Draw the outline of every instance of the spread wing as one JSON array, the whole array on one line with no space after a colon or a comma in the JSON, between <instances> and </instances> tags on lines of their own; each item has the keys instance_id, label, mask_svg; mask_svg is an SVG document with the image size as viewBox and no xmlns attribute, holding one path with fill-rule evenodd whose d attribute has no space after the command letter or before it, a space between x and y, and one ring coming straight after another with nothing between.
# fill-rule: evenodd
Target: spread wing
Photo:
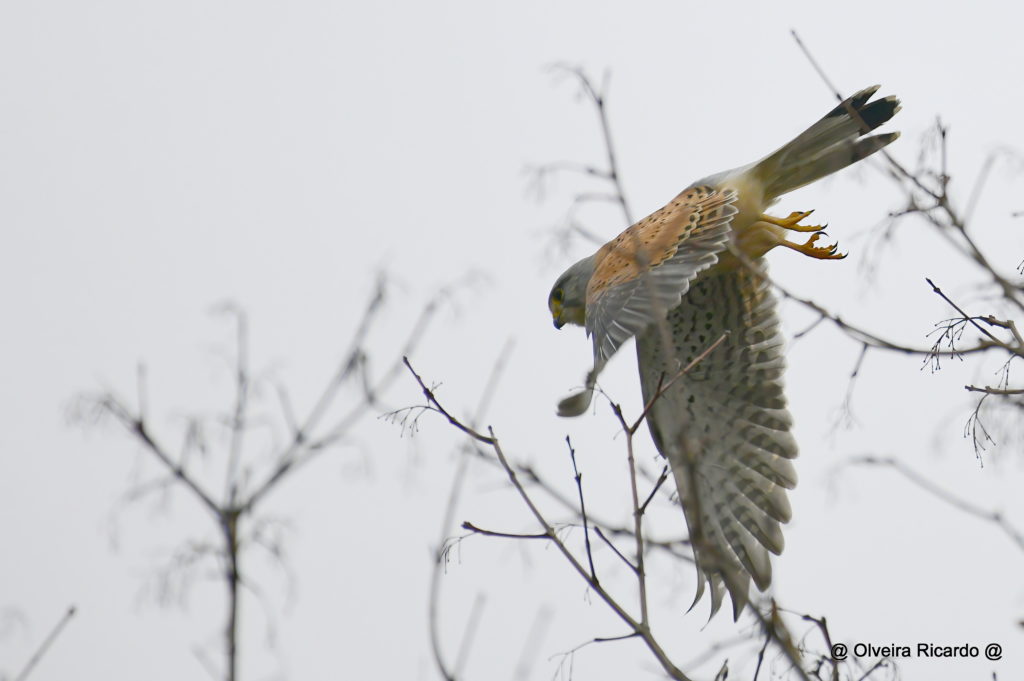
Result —
<instances>
[{"instance_id":1,"label":"spread wing","mask_svg":"<svg viewBox=\"0 0 1024 681\"><path fill-rule=\"evenodd\" d=\"M667 312L677 306L697 274L713 265L728 242L731 220L739 210L733 205L738 197L733 189L721 190L706 186L693 186L683 191L667 205L630 227L598 251L595 260L595 268L586 290L586 332L593 339L594 365L587 377L585 389L561 401L558 413L563 416L580 415L588 407L597 377L607 361L623 343L653 323L664 319Z\"/></svg>"},{"instance_id":2,"label":"spread wing","mask_svg":"<svg viewBox=\"0 0 1024 681\"><path fill-rule=\"evenodd\" d=\"M712 615L721 607L724 584L731 596L736 619L747 601L750 579L763 591L771 582L770 552L778 555L784 547L781 526L791 515L786 491L796 485L796 475L791 461L798 453L783 392L783 342L776 313L776 303L765 277L744 268L699 277L679 306L669 313L666 322L674 347L666 352L662 345L663 333L653 326L637 337L638 361L645 404L674 374L679 363L687 365L725 332L730 332L726 340L684 376L673 382L655 403L647 419L657 448L669 460L689 530L698 570L698 589L694 604L701 599L707 581L711 583Z\"/></svg>"},{"instance_id":3,"label":"spread wing","mask_svg":"<svg viewBox=\"0 0 1024 681\"><path fill-rule=\"evenodd\" d=\"M593 338L595 366L605 363L623 343L653 322L663 319L668 311L676 307L695 276L715 263L719 252L726 247L731 219L737 212L735 190L720 191L705 185L686 189L666 206L632 226L599 250L586 295L586 331Z\"/></svg>"}]
</instances>

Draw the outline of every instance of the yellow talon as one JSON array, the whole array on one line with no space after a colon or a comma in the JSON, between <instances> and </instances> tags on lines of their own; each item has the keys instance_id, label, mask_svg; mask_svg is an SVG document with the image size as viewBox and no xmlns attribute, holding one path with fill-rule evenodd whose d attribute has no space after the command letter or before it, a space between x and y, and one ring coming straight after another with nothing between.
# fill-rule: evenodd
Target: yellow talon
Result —
<instances>
[{"instance_id":1,"label":"yellow talon","mask_svg":"<svg viewBox=\"0 0 1024 681\"><path fill-rule=\"evenodd\" d=\"M800 232L817 232L822 230L828 225L801 225L798 223L813 213L813 210L801 212L793 212L786 218L780 218L766 214L760 215L760 220L789 230Z\"/></svg>"},{"instance_id":2,"label":"yellow talon","mask_svg":"<svg viewBox=\"0 0 1024 681\"><path fill-rule=\"evenodd\" d=\"M781 245L803 254L812 258L825 260L830 259L842 259L848 255L844 253L838 253L838 243L827 246L814 246L814 243L824 234L821 232L816 232L803 244L796 244L786 241L779 243Z\"/></svg>"}]
</instances>

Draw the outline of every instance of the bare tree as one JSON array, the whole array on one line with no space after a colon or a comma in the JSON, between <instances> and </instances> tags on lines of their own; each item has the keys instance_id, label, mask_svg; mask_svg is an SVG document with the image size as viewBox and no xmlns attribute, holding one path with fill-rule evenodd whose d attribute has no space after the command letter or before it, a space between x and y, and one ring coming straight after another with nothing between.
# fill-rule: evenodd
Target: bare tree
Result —
<instances>
[{"instance_id":1,"label":"bare tree","mask_svg":"<svg viewBox=\"0 0 1024 681\"><path fill-rule=\"evenodd\" d=\"M212 539L197 537L177 549L168 574L210 566L225 591L226 611L223 633L224 663L218 666L199 656L212 677L235 681L239 678L239 638L241 601L244 588L254 593L257 587L248 570L257 548L276 562L285 557L276 520L265 511L273 492L320 456L338 447L363 418L385 409L382 395L401 373L402 361L394 361L378 371L371 370L369 339L386 299L386 281L381 277L364 310L346 350L310 410L299 418L294 411L287 387L255 370L251 364L249 330L245 313L233 304L218 308L234 320L236 335L231 372L234 391L232 402L221 412L211 416L200 413L187 415L177 448L155 427L148 411L144 368L139 369L135 405L111 392L83 395L77 403L77 416L91 423L111 418L158 464L159 474L127 492L132 501L166 490L180 490L194 504L204 510L215 534ZM406 355L415 347L448 291L444 291L425 307L409 332L401 354ZM275 449L269 459L252 455L254 430L269 428L284 437L274 437ZM197 456L219 458L222 468L220 479L211 479L195 461ZM352 405L339 407L336 403L343 392L353 393Z\"/></svg>"}]
</instances>

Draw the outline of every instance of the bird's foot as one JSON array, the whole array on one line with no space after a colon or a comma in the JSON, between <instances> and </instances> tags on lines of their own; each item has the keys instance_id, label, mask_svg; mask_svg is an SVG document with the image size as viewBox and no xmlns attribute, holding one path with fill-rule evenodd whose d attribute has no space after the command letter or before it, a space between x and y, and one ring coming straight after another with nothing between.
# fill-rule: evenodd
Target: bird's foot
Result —
<instances>
[{"instance_id":1,"label":"bird's foot","mask_svg":"<svg viewBox=\"0 0 1024 681\"><path fill-rule=\"evenodd\" d=\"M781 242L781 245L803 254L812 258L825 260L832 259L844 259L848 254L838 252L838 243L827 246L814 246L815 242L824 234L821 232L816 232L803 244L797 244L786 241Z\"/></svg>"},{"instance_id":2,"label":"bird's foot","mask_svg":"<svg viewBox=\"0 0 1024 681\"><path fill-rule=\"evenodd\" d=\"M828 225L804 225L798 224L814 212L812 211L792 212L787 218L780 218L762 213L759 220L771 224L790 230L800 232L817 232L822 230Z\"/></svg>"}]
</instances>

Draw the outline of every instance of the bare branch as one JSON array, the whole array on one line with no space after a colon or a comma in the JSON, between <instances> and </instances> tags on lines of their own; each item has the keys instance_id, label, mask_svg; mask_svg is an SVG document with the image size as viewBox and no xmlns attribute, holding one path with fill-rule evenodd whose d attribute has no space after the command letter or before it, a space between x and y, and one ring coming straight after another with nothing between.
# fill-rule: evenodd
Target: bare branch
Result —
<instances>
[{"instance_id":1,"label":"bare branch","mask_svg":"<svg viewBox=\"0 0 1024 681\"><path fill-rule=\"evenodd\" d=\"M234 315L237 327L235 379L235 407L230 420L230 441L228 455L227 471L225 482L227 489L225 498L233 505L239 495L238 480L238 468L246 427L246 413L249 401L250 384L249 357L248 321L244 311L233 305L227 305L224 310Z\"/></svg>"},{"instance_id":2,"label":"bare branch","mask_svg":"<svg viewBox=\"0 0 1024 681\"><path fill-rule=\"evenodd\" d=\"M584 532L586 552L590 569L590 575L594 581L598 581L596 570L594 565L591 546L589 526L586 511L585 502L582 484L582 475L579 471L576 460L575 451L571 443L570 437L566 435L566 443L568 447L573 468L575 482L577 487L580 505L580 516L582 517Z\"/></svg>"},{"instance_id":3,"label":"bare branch","mask_svg":"<svg viewBox=\"0 0 1024 681\"><path fill-rule=\"evenodd\" d=\"M185 486L202 505L216 517L219 517L219 507L212 497L180 464L176 463L150 432L148 426L137 414L133 414L125 405L112 395L105 395L97 399L97 404L100 409L111 415L130 433L135 436L156 459L178 480Z\"/></svg>"},{"instance_id":4,"label":"bare branch","mask_svg":"<svg viewBox=\"0 0 1024 681\"><path fill-rule=\"evenodd\" d=\"M932 288L933 292L937 294L959 313L964 321L972 325L981 333L988 338L991 343L1011 353L1020 356L1024 356L1024 350L1012 348L994 335L979 323L979 319L991 324L988 320L994 318L990 316L987 318L979 318L970 316L958 305L947 296L929 277L925 279ZM1004 328L1010 328L1007 324Z\"/></svg>"},{"instance_id":5,"label":"bare branch","mask_svg":"<svg viewBox=\"0 0 1024 681\"><path fill-rule=\"evenodd\" d=\"M461 668L464 656L468 654L468 648L464 645L457 656L455 667L449 668L444 658L439 628L441 577L441 569L447 557L449 529L452 525L474 447L467 446L462 451L449 493L441 526L440 538L434 554L428 603L429 628L432 654L439 673L447 681L454 681ZM474 420L482 419L486 413L512 349L512 344L508 341L495 362L480 399ZM403 362L424 390L426 389L418 375L413 370L407 358L403 356ZM484 533L478 528L472 527L471 531Z\"/></svg>"},{"instance_id":6,"label":"bare branch","mask_svg":"<svg viewBox=\"0 0 1024 681\"><path fill-rule=\"evenodd\" d=\"M242 568L248 546L263 547L280 564L283 559L281 537L268 519L255 515L262 500L285 478L343 436L370 409L377 405L382 390L401 373L402 362L396 359L382 376L372 380L368 367L367 338L384 301L384 281L380 280L357 326L348 351L304 419L297 419L284 386L276 385L281 415L270 420L256 413L260 396L250 363L248 323L244 312L231 304L221 307L236 320L236 346L232 364L233 399L230 408L215 416L188 416L180 457L176 461L153 432L147 419L147 399L144 367L138 370L138 413L111 393L79 401L90 405L96 416L112 416L168 473L133 488L125 497L130 502L155 491L179 485L209 513L218 532L215 540L189 541L175 554L169 569L164 570L163 592L168 593L173 579L185 586L196 569L214 564L212 577L226 588L227 609L223 633L225 656L223 679L236 681L239 656L239 610L242 586L260 599L262 592ZM221 499L208 490L197 474L185 467L191 453L197 450L203 455L207 450L204 424L212 422L226 426L226 472ZM248 431L254 426L269 426L276 450L276 428L282 421L288 435L263 482L250 491L244 483L249 474L245 459ZM348 382L358 386L357 403L320 435L320 425L329 418L332 403ZM424 308L406 343L406 352L415 345L436 308L440 295Z\"/></svg>"},{"instance_id":7,"label":"bare branch","mask_svg":"<svg viewBox=\"0 0 1024 681\"><path fill-rule=\"evenodd\" d=\"M965 389L970 392L979 392L991 395L1008 396L1014 396L1024 394L1024 389L1006 389L991 387L992 386L979 387L972 385L965 385Z\"/></svg>"},{"instance_id":8,"label":"bare branch","mask_svg":"<svg viewBox=\"0 0 1024 681\"><path fill-rule=\"evenodd\" d=\"M669 473L669 469L668 465L664 465L658 477L648 496L641 506L641 511L645 512L647 508L655 496L658 491L667 479Z\"/></svg>"},{"instance_id":9,"label":"bare branch","mask_svg":"<svg viewBox=\"0 0 1024 681\"><path fill-rule=\"evenodd\" d=\"M14 675L14 681L25 681L35 667L47 652L62 632L71 619L76 613L76 607L73 605L67 609L62 617L32 655L18 674Z\"/></svg>"},{"instance_id":10,"label":"bare branch","mask_svg":"<svg viewBox=\"0 0 1024 681\"><path fill-rule=\"evenodd\" d=\"M639 417L629 426L622 419L621 411L614 407L617 415L623 428L631 435L635 434L657 400L678 380L688 373L709 355L728 338L729 332L724 333L670 379L662 383L645 406Z\"/></svg>"},{"instance_id":11,"label":"bare branch","mask_svg":"<svg viewBox=\"0 0 1024 681\"><path fill-rule=\"evenodd\" d=\"M461 527L473 533L492 537L516 539L551 539L547 533L531 534L504 532L489 530L481 528L468 521L464 521L461 525Z\"/></svg>"},{"instance_id":12,"label":"bare branch","mask_svg":"<svg viewBox=\"0 0 1024 681\"><path fill-rule=\"evenodd\" d=\"M475 599L464 629L463 636L457 652L455 665L453 671L455 678L461 677L470 652L472 648L472 643L476 633L479 629L479 621L482 615L485 602L485 597L479 593Z\"/></svg>"},{"instance_id":13,"label":"bare branch","mask_svg":"<svg viewBox=\"0 0 1024 681\"><path fill-rule=\"evenodd\" d=\"M610 74L606 71L603 85L599 88L593 84L581 67L562 64L556 64L551 67L553 71L565 73L574 76L577 80L583 92L594 104L599 117L608 167L603 173L614 185L618 202L622 209L625 222L630 225L634 222L623 187L620 174L606 107L606 95Z\"/></svg>"},{"instance_id":14,"label":"bare branch","mask_svg":"<svg viewBox=\"0 0 1024 681\"><path fill-rule=\"evenodd\" d=\"M438 413L448 420L451 425L474 440L491 448L498 460L510 483L531 514L544 531L540 534L549 540L569 563L573 569L622 621L628 625L645 643L668 675L680 681L688 681L688 677L674 665L654 636L646 620L646 606L642 605L642 615L639 621L629 614L618 602L592 575L557 534L554 526L539 509L519 478L516 467L510 464L492 427L488 427L488 434L484 435L462 422L441 405L432 391L406 359L406 364L422 391L430 410ZM634 508L639 507L634 493ZM642 552L642 538L639 544Z\"/></svg>"},{"instance_id":15,"label":"bare branch","mask_svg":"<svg viewBox=\"0 0 1024 681\"><path fill-rule=\"evenodd\" d=\"M947 504L970 515L995 525L1015 543L1020 550L1024 551L1024 532L1010 523L1001 512L984 509L940 487L901 462L893 458L869 456L862 456L851 459L848 463L859 465L871 465L888 467L896 471L918 487Z\"/></svg>"},{"instance_id":16,"label":"bare branch","mask_svg":"<svg viewBox=\"0 0 1024 681\"><path fill-rule=\"evenodd\" d=\"M594 528L595 532L605 543L621 560L625 564L629 567L631 571L635 572L637 568L635 564L627 558L603 532L600 525L595 525ZM632 535L632 530L627 533Z\"/></svg>"},{"instance_id":17,"label":"bare branch","mask_svg":"<svg viewBox=\"0 0 1024 681\"><path fill-rule=\"evenodd\" d=\"M403 357L403 361L406 366L420 387L427 402L427 409L437 412L446 418L449 423L473 439L483 444L493 446L494 442L492 436L483 435L472 428L464 424L446 410L438 401L434 395L433 390L427 387L420 375L415 371L407 357Z\"/></svg>"},{"instance_id":18,"label":"bare branch","mask_svg":"<svg viewBox=\"0 0 1024 681\"><path fill-rule=\"evenodd\" d=\"M948 172L946 150L947 130L939 121L937 128L939 135L941 158L940 171L932 174L938 179L938 188L929 187L921 177L909 171L893 157L886 148L879 152L889 165L890 175L899 182L911 185L912 189L918 190L934 203L933 207L922 210L912 193L908 194L913 213L928 213L928 221L932 223L938 233L963 255L974 262L1000 289L1004 299L1019 310L1024 311L1024 300L1021 296L1021 288L998 272L970 235L967 228L967 216L972 214L988 174L987 167L980 173L969 201L967 214L962 215L955 210L948 192L950 177ZM843 101L842 95L829 80L818 63L796 33L792 31L793 38L834 96ZM933 208L938 210L943 217L939 219L931 212ZM859 119L859 113L850 113Z\"/></svg>"}]
</instances>

